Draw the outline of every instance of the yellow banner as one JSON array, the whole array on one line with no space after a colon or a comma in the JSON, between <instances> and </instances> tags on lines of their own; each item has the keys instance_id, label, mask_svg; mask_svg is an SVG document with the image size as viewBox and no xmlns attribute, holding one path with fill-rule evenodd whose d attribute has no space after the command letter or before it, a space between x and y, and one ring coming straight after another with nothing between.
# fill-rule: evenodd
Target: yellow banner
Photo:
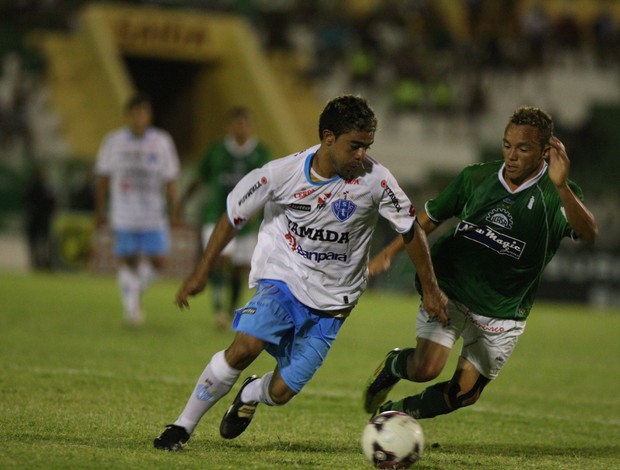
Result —
<instances>
[{"instance_id":1,"label":"yellow banner","mask_svg":"<svg viewBox=\"0 0 620 470\"><path fill-rule=\"evenodd\" d=\"M151 10L117 7L112 9L100 7L96 9L109 26L116 44L123 53L144 56L153 56L181 60L202 61L215 59L221 55L226 44L227 23L236 20L225 15L212 15L211 19L203 13L198 15L188 11Z\"/></svg>"}]
</instances>

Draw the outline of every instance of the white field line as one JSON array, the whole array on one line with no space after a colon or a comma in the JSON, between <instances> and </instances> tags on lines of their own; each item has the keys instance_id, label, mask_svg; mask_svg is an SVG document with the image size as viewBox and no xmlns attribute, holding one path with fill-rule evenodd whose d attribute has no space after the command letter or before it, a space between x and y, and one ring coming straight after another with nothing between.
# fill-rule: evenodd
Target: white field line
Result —
<instances>
[{"instance_id":1,"label":"white field line","mask_svg":"<svg viewBox=\"0 0 620 470\"><path fill-rule=\"evenodd\" d=\"M127 380L139 382L150 382L180 385L193 386L195 382L168 376L123 376L111 371L105 371L88 369L23 367L11 365L12 369L29 373L70 376L86 376L117 380ZM576 418L569 416L564 416L553 414L546 414L538 412L528 412L521 409L513 410L494 408L479 404L469 409L473 411L492 415L511 416L529 419L541 419L565 422L574 422ZM322 398L336 398L352 400L361 400L360 394L340 389L316 389L310 388L303 391L304 395ZM585 423L589 423L607 426L620 426L620 419L604 419L585 416L580 416L579 421ZM235 388L239 387L240 383L236 384Z\"/></svg>"}]
</instances>

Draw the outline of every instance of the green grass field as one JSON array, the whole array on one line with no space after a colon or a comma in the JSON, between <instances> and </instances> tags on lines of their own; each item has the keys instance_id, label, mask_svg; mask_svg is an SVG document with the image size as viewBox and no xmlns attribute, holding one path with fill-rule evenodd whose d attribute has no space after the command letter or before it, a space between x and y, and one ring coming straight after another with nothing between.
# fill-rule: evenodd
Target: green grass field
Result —
<instances>
[{"instance_id":1,"label":"green grass field","mask_svg":"<svg viewBox=\"0 0 620 470\"><path fill-rule=\"evenodd\" d=\"M178 416L202 369L213 353L226 347L233 335L213 329L208 292L194 300L190 312L179 312L171 303L179 281L158 281L144 298L148 319L142 330L132 330L123 326L115 279L83 275L51 274L32 275L0 273L0 368L0 468L115 468L148 469L156 468L251 469L293 468L370 469L361 452L359 438L368 417L361 409L361 389L367 377L389 348L413 345L417 297L369 291L342 330L325 364L305 390L288 405L280 408L259 407L254 422L242 436L229 442L218 437L219 420L238 390L237 386L205 416L185 450L177 454L153 450L152 440ZM511 360L475 406L422 422L428 446L416 469L620 469L620 312L538 303ZM273 369L273 360L265 354L241 376ZM391 396L407 395L423 388L420 384L400 383ZM442 379L450 376L453 359Z\"/></svg>"}]
</instances>

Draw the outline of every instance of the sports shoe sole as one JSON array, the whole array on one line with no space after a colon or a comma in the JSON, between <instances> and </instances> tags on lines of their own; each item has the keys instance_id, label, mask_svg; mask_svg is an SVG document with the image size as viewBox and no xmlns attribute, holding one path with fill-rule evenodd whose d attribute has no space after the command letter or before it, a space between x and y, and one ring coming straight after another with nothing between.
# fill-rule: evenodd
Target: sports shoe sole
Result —
<instances>
[{"instance_id":1,"label":"sports shoe sole","mask_svg":"<svg viewBox=\"0 0 620 470\"><path fill-rule=\"evenodd\" d=\"M385 370L387 360L396 353L400 351L397 347L388 353L365 384L362 398L364 410L368 413L375 413L381 404L385 402L389 393L399 381L400 379L394 377Z\"/></svg>"},{"instance_id":2,"label":"sports shoe sole","mask_svg":"<svg viewBox=\"0 0 620 470\"><path fill-rule=\"evenodd\" d=\"M220 426L220 436L226 439L234 439L244 432L249 425L255 413L258 404L246 404L241 401L241 396L244 389L248 384L258 379L258 376L254 375L246 378L233 402L223 417Z\"/></svg>"}]
</instances>

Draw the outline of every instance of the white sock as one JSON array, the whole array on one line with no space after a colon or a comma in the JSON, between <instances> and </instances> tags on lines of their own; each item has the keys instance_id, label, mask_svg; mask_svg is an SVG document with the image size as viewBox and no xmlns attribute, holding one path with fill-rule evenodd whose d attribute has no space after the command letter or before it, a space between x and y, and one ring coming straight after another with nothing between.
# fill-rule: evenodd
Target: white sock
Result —
<instances>
[{"instance_id":1,"label":"white sock","mask_svg":"<svg viewBox=\"0 0 620 470\"><path fill-rule=\"evenodd\" d=\"M140 287L142 291L145 291L156 277L157 273L151 262L147 259L142 258L138 265L138 274L140 281Z\"/></svg>"},{"instance_id":2,"label":"white sock","mask_svg":"<svg viewBox=\"0 0 620 470\"><path fill-rule=\"evenodd\" d=\"M126 318L131 320L137 315L139 315L140 307L140 280L136 271L132 270L129 266L121 265L118 270L117 277L121 293L121 297Z\"/></svg>"},{"instance_id":3,"label":"white sock","mask_svg":"<svg viewBox=\"0 0 620 470\"><path fill-rule=\"evenodd\" d=\"M221 398L229 392L241 373L241 370L231 368L226 361L224 355L224 351L220 351L213 356L211 360L202 373L197 383L194 391L190 397L182 413L174 424L185 428L188 433L191 434L204 414Z\"/></svg>"},{"instance_id":4,"label":"white sock","mask_svg":"<svg viewBox=\"0 0 620 470\"><path fill-rule=\"evenodd\" d=\"M269 406L275 406L276 404L272 399L269 392L269 386L273 376L273 372L269 372L259 379L249 383L243 390L241 396L241 400L245 403L263 403Z\"/></svg>"}]
</instances>

